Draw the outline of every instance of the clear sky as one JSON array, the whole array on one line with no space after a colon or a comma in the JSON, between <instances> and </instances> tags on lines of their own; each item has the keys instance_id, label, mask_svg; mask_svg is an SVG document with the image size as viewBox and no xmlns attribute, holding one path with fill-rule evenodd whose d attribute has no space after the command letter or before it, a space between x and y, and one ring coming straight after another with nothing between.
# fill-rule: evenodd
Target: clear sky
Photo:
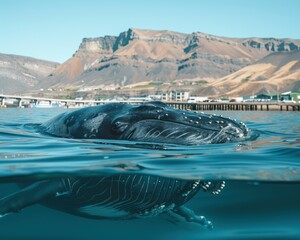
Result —
<instances>
[{"instance_id":1,"label":"clear sky","mask_svg":"<svg viewBox=\"0 0 300 240\"><path fill-rule=\"evenodd\" d=\"M230 37L262 37L291 38L300 39L300 0L184 0L112 0L0 0L0 53L6 53L30 56L42 59L63 62L69 58L77 49L83 37L95 37L107 35L117 35L131 27L144 29L163 30L171 30L186 33L201 32Z\"/></svg>"}]
</instances>

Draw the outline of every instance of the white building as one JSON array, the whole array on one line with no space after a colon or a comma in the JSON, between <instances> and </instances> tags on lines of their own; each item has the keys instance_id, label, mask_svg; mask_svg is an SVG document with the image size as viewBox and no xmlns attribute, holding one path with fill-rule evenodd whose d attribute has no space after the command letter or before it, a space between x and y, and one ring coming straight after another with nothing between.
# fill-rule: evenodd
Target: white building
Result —
<instances>
[{"instance_id":1,"label":"white building","mask_svg":"<svg viewBox=\"0 0 300 240\"><path fill-rule=\"evenodd\" d=\"M165 101L187 101L189 97L189 92L173 91L169 91L171 92L164 93L162 96L162 100Z\"/></svg>"}]
</instances>

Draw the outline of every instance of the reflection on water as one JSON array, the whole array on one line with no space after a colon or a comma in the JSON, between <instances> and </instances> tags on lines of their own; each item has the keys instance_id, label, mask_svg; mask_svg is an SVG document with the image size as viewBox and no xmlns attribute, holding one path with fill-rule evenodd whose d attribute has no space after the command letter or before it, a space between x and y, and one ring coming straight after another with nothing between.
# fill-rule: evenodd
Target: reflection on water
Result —
<instances>
[{"instance_id":1,"label":"reflection on water","mask_svg":"<svg viewBox=\"0 0 300 240\"><path fill-rule=\"evenodd\" d=\"M299 113L287 112L217 112L223 115L242 120L252 130L252 134L258 136L248 142L197 146L183 146L102 140L79 140L56 138L39 134L35 129L36 125L49 119L63 110L57 109L50 110L40 109L0 109L0 182L0 198L17 190L16 186L9 182L17 182L76 175L87 176L103 174L138 173L156 175L181 179L227 179L226 187L219 196L214 196L201 191L187 204L197 213L205 216L214 223L214 230L208 231L194 224L188 223L177 217L163 216L153 218L124 221L96 221L73 216L37 205L23 210L21 214L10 215L0 220L0 239L54 239L82 239L88 237L88 239L222 239L300 239L300 159L300 122Z\"/></svg>"}]
</instances>

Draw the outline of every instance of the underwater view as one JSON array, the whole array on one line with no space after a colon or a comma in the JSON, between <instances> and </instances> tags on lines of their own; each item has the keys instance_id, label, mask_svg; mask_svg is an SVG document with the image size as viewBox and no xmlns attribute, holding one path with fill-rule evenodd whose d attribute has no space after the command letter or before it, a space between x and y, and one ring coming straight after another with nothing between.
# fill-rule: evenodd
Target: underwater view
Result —
<instances>
[{"instance_id":1,"label":"underwater view","mask_svg":"<svg viewBox=\"0 0 300 240\"><path fill-rule=\"evenodd\" d=\"M212 136L206 135L205 141L194 136L199 133L186 124L181 132L171 133L166 130L163 139L163 131L156 133L143 125L143 121L137 123L126 134L124 121L113 122L117 125L116 133L122 132L119 139L97 137L103 135L93 128L94 135L76 135L68 125L72 120L72 110L55 108L51 109L25 109L7 108L0 111L0 239L90 239L170 239L174 240L207 239L300 239L300 118L298 112L236 111L209 111L204 114L178 110L182 117L195 124L199 124L191 117L200 116L199 125L206 115L214 120L206 130L210 131L216 123L223 124L229 116L233 124L238 121L237 130L228 129L229 123L225 128L230 138L219 134ZM131 183L131 189L143 180L156 182L151 195L145 195L143 200L133 206L133 195L125 199L127 182ZM155 202L161 202L174 188L174 196L177 185L182 190L181 195L173 197L175 202L183 203L188 211L186 215L172 205L163 204L152 206ZM105 209L91 203L100 195L92 191L108 184L112 184L108 191L101 194L108 194L109 198L105 203ZM46 203L43 198L51 192L65 201ZM75 203L69 200L62 186L75 191L74 196L81 200ZM122 211L116 212L114 206L119 206L122 210L137 213L126 217ZM158 190L160 181L168 182L169 191L162 187ZM158 120L147 122L147 127L157 125ZM169 122L166 129L177 129L175 124ZM89 203L89 208L79 205L84 201ZM19 192L20 188L26 190L17 195L10 195ZM62 128L59 120L68 126ZM61 119L53 118L63 113ZM171 117L172 111L163 117ZM145 189L143 184L137 191ZM66 120L66 116L71 116L71 120ZM87 123L95 125L94 120ZM99 121L104 119L98 115ZM103 134L108 130L103 128ZM114 191L119 193L114 197ZM190 218L190 213L196 214Z\"/></svg>"}]
</instances>

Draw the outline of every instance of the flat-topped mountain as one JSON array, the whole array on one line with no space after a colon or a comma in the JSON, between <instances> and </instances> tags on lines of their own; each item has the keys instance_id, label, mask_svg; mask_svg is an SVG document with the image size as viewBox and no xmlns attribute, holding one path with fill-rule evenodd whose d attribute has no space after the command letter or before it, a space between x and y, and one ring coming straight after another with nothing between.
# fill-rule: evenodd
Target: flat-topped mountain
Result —
<instances>
[{"instance_id":1,"label":"flat-topped mountain","mask_svg":"<svg viewBox=\"0 0 300 240\"><path fill-rule=\"evenodd\" d=\"M0 54L0 91L7 93L23 93L32 90L52 88L73 89L84 88L107 89L120 89L127 88L144 89L151 88L156 91L175 88L180 89L191 90L193 94L199 94L207 96L216 95L248 95L264 90L272 92L277 91L277 85L280 90L300 90L299 63L300 40L268 38L232 38L216 36L199 32L187 34L170 31L143 30L131 28L117 36L108 36L93 38L84 38L79 47L72 57L62 64L14 55Z\"/></svg>"},{"instance_id":2,"label":"flat-topped mountain","mask_svg":"<svg viewBox=\"0 0 300 240\"><path fill-rule=\"evenodd\" d=\"M169 31L158 31L134 29L132 28L127 31L120 33L119 36L108 36L93 38L84 38L78 49L71 58L54 70L52 74L41 82L39 87L78 88L78 87L113 88L128 86L142 82L159 82L164 83L188 79L191 81L205 80L209 83L215 80L235 72L257 61L274 52L288 52L300 49L300 41L291 39L259 38L233 38L221 37L198 32L190 34L186 34Z\"/></svg>"},{"instance_id":3,"label":"flat-topped mountain","mask_svg":"<svg viewBox=\"0 0 300 240\"><path fill-rule=\"evenodd\" d=\"M40 79L44 78L53 72L59 64L54 62L46 61L28 57L14 55L4 54L0 54L0 92L9 93L24 92L35 87L39 83Z\"/></svg>"}]
</instances>

